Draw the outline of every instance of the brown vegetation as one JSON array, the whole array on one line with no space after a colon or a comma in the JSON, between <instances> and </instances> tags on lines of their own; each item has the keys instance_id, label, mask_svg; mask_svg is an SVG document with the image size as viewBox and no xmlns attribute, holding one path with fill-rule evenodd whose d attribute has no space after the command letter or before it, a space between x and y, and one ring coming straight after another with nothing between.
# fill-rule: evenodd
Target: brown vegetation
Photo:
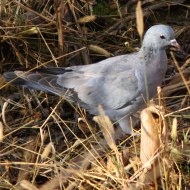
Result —
<instances>
[{"instance_id":1,"label":"brown vegetation","mask_svg":"<svg viewBox=\"0 0 190 190\"><path fill-rule=\"evenodd\" d=\"M188 0L170 0L166 1L146 0L137 6L137 0L122 1L114 0L78 0L74 1L68 0L51 0L47 1L27 0L16 1L0 0L0 53L1 73L21 69L32 70L39 67L57 66L62 67L94 63L108 57L136 51L140 46L140 34L150 26L159 23L171 25L175 30L177 40L187 54L186 56L177 52L173 54L168 52L169 60L168 72L162 90L158 90L158 95L155 99L155 104L160 106L158 110L154 107L143 111L141 116L146 113L148 121L152 129L162 128L154 131L152 139L147 139L145 135L132 137L128 136L116 143L113 137L113 125L101 109L101 117L98 121L99 125L92 121L92 117L76 105L72 105L62 98L40 92L28 90L5 83L2 74L0 84L1 92L0 96L1 108L0 137L0 189L41 189L45 190L62 189L152 189L190 189L190 165L189 161L190 143L189 121L190 113L190 92L189 88L190 80L189 54L190 50L190 18L189 14L190 4ZM142 152L147 144L147 152L143 157ZM143 127L147 127L146 121L142 121ZM142 21L142 12L144 16L144 25ZM109 134L105 133L109 126ZM163 132L163 127L168 129ZM140 146L141 140L144 145Z\"/></svg>"}]
</instances>

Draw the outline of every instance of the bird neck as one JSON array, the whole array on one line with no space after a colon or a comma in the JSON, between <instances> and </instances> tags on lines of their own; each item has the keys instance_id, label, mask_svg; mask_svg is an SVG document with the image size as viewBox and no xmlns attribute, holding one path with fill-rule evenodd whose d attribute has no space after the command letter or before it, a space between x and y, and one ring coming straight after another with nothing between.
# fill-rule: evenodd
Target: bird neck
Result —
<instances>
[{"instance_id":1,"label":"bird neck","mask_svg":"<svg viewBox=\"0 0 190 190\"><path fill-rule=\"evenodd\" d=\"M151 44L147 45L143 45L140 50L140 53L143 58L145 61L145 63L150 64L152 61L153 60L155 59L157 55L158 55L162 56L161 55L165 56L166 53L164 49L159 48L154 44Z\"/></svg>"}]
</instances>

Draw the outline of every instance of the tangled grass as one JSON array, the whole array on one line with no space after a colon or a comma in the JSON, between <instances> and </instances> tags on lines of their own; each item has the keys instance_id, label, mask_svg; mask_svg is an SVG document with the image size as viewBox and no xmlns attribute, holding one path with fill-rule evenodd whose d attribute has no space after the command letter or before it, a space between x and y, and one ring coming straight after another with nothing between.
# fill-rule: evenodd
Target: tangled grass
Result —
<instances>
[{"instance_id":1,"label":"tangled grass","mask_svg":"<svg viewBox=\"0 0 190 190\"><path fill-rule=\"evenodd\" d=\"M1 92L0 96L1 108L0 137L0 189L42 189L46 190L61 189L163 189L190 189L189 141L190 137L189 126L190 109L189 100L189 86L190 80L189 57L176 53L169 56L169 67L162 89L155 100L156 104L162 105L164 112L162 120L167 124L167 134L158 152L153 159L156 158L159 166L159 178L147 183L141 176L143 169L140 157L140 143L143 137L126 137L116 143L113 138L112 133L106 136L108 127L110 131L114 131L111 121L105 117L99 125L92 121L91 117L77 105L73 105L62 97L57 97L43 93L20 88L6 83L1 74ZM56 0L42 1L1 0L0 5L0 51L1 73L14 70L24 69L32 70L36 68L54 66L64 67L74 65L90 64L112 56L137 51L140 43L140 39L136 27L136 1L114 1L110 0L104 1L83 0L73 1L69 0L63 1ZM175 29L177 38L182 47L188 55L190 50L189 27L189 2L184 0L160 1L142 1L142 10L144 17L144 25L145 29L156 23L167 23ZM143 21L139 21L137 27L139 31L144 30L139 25ZM137 16L137 20L141 18Z\"/></svg>"}]
</instances>

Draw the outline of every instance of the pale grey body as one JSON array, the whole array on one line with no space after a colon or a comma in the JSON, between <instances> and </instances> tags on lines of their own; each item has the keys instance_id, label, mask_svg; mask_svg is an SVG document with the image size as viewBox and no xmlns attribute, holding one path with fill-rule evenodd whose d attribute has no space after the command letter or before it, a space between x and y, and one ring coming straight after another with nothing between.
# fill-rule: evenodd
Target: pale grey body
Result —
<instances>
[{"instance_id":1,"label":"pale grey body","mask_svg":"<svg viewBox=\"0 0 190 190\"><path fill-rule=\"evenodd\" d=\"M164 25L155 25L146 32L141 48L139 52L110 58L95 64L80 66L76 66L64 68L52 68L40 69L32 73L19 71L5 73L4 76L9 81L16 77L20 77L13 81L13 83L36 89L53 93L60 96L65 95L66 89L70 89L73 94L72 99L77 102L86 109L93 115L98 115L98 105L102 106L105 112L113 121L117 121L125 133L132 133L130 126L129 117L130 116L142 108L146 103L147 98L151 99L156 94L157 86L161 85L167 69L167 58L165 50L168 46L173 46L177 47L178 45L174 37L174 33L171 27Z\"/></svg>"}]
</instances>

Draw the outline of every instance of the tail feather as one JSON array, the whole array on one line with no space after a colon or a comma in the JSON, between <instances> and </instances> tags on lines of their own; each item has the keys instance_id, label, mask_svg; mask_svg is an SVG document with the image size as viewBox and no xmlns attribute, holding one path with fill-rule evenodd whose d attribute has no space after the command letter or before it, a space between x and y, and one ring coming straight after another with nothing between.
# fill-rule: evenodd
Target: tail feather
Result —
<instances>
[{"instance_id":1,"label":"tail feather","mask_svg":"<svg viewBox=\"0 0 190 190\"><path fill-rule=\"evenodd\" d=\"M60 96L64 95L66 90L57 84L57 76L53 74L41 73L37 72L33 73L27 72L27 73L20 71L17 71L13 72L7 72L3 74L4 77L7 82L10 82L15 85L20 85L25 87L42 91L46 92L50 92Z\"/></svg>"},{"instance_id":2,"label":"tail feather","mask_svg":"<svg viewBox=\"0 0 190 190\"><path fill-rule=\"evenodd\" d=\"M47 68L38 68L33 71L36 72L42 73L55 75L64 74L65 72L69 72L73 70L68 68L54 67L51 67Z\"/></svg>"},{"instance_id":3,"label":"tail feather","mask_svg":"<svg viewBox=\"0 0 190 190\"><path fill-rule=\"evenodd\" d=\"M20 78L13 72L5 72L3 75L3 76L7 82L10 82L15 85L24 85L22 86L26 85L27 82L21 78Z\"/></svg>"}]
</instances>

